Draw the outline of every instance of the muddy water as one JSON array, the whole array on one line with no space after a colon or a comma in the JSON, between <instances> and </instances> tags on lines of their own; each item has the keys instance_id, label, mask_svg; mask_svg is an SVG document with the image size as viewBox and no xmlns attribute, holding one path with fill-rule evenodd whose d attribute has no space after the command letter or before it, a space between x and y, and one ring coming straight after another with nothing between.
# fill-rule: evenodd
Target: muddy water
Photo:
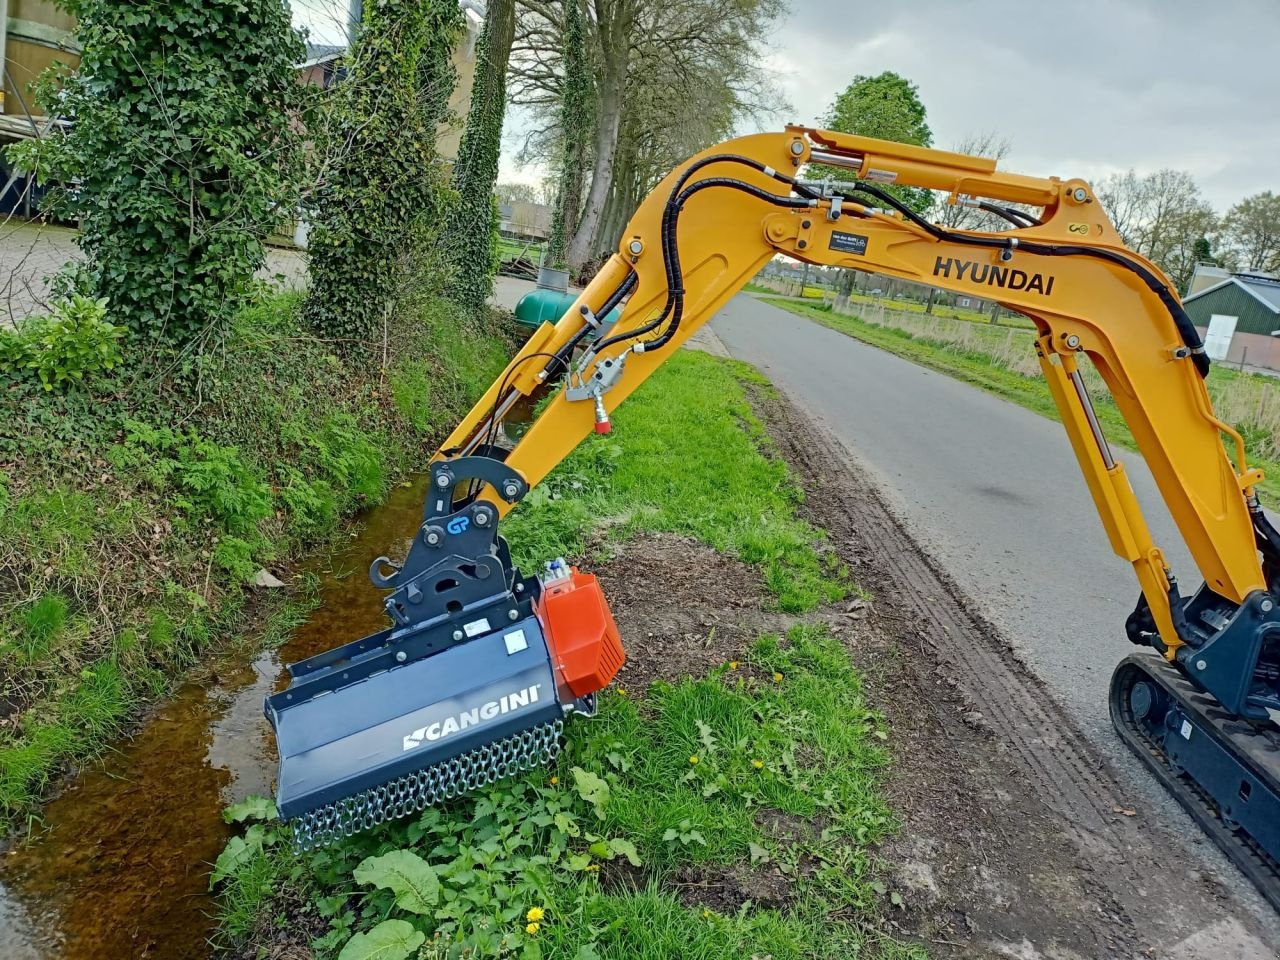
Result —
<instances>
[{"instance_id":1,"label":"muddy water","mask_svg":"<svg viewBox=\"0 0 1280 960\"><path fill-rule=\"evenodd\" d=\"M220 810L250 794L269 794L276 762L269 728L262 715L262 701L279 680L283 665L382 628L381 593L371 586L365 572L373 557L398 549L418 526L425 484L421 478L408 487L397 488L384 505L367 513L350 542L311 565L321 579L321 606L281 650L265 652L251 662L225 664L179 690L132 741L119 747L45 808L45 824L37 839L0 857L0 959L5 960L195 960L208 956L207 938L213 929L207 883L210 867L228 835Z\"/></svg>"}]
</instances>

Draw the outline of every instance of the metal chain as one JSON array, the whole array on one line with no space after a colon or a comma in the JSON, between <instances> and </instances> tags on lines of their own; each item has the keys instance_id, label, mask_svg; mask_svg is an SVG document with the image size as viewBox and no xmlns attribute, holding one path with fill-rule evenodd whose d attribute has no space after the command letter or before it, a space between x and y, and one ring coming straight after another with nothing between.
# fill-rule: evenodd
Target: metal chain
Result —
<instances>
[{"instance_id":1,"label":"metal chain","mask_svg":"<svg viewBox=\"0 0 1280 960\"><path fill-rule=\"evenodd\" d=\"M319 848L387 821L400 818L528 769L553 762L560 752L563 720L556 720L487 744L468 752L310 811L292 820L294 853Z\"/></svg>"}]
</instances>

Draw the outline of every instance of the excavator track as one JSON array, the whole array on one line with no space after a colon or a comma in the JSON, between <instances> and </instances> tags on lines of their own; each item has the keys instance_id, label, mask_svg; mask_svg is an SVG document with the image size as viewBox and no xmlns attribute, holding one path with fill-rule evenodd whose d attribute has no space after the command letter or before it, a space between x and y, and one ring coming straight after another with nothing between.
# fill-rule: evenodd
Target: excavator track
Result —
<instances>
[{"instance_id":1,"label":"excavator track","mask_svg":"<svg viewBox=\"0 0 1280 960\"><path fill-rule=\"evenodd\" d=\"M1154 654L1134 653L1120 663L1113 674L1110 692L1110 711L1114 726L1130 749L1140 758L1209 836L1275 908L1280 909L1280 853L1273 835L1280 812L1280 735L1230 716L1212 697L1197 689L1176 667Z\"/></svg>"}]
</instances>

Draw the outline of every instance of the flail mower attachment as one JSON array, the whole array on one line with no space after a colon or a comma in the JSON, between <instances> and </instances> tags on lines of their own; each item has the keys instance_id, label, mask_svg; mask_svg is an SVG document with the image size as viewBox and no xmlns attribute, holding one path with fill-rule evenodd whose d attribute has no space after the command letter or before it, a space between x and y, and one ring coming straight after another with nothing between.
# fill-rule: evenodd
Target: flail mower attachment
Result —
<instances>
[{"instance_id":1,"label":"flail mower attachment","mask_svg":"<svg viewBox=\"0 0 1280 960\"><path fill-rule=\"evenodd\" d=\"M474 493L486 484L508 503L516 503L529 489L521 476L499 461L480 456L434 463L424 518L402 567L378 557L369 571L374 585L394 590L384 601L392 627L289 666L291 685L266 700L265 712L275 731L279 755L277 804L281 818L294 823L295 844L302 850L317 847L554 759L560 750L563 720L571 713L595 714L595 694L610 681L624 662L620 636L596 579L555 560L541 578L523 576L512 566L506 541L497 533L498 510ZM472 491L456 502L455 491Z\"/></svg>"}]
</instances>

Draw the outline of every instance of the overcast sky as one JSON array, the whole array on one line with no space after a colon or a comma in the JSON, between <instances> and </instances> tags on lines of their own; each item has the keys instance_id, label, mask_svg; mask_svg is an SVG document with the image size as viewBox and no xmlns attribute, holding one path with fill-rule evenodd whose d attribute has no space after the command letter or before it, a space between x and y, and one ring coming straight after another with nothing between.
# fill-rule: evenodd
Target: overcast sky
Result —
<instances>
[{"instance_id":1,"label":"overcast sky","mask_svg":"<svg viewBox=\"0 0 1280 960\"><path fill-rule=\"evenodd\" d=\"M1133 167L1142 172L1169 166L1191 171L1208 199L1222 210L1246 194L1280 189L1280 0L955 0L904 0L867 4L844 0L791 0L791 11L762 46L791 107L776 118L815 124L852 76L894 70L918 84L937 146L945 149L966 134L992 130L1011 140L1013 149L1001 167L1030 174L1097 178ZM313 22L329 35L344 0L293 0L300 22ZM515 168L515 137L508 136L502 176L534 180L540 171ZM307 3L321 12L301 13Z\"/></svg>"}]
</instances>

